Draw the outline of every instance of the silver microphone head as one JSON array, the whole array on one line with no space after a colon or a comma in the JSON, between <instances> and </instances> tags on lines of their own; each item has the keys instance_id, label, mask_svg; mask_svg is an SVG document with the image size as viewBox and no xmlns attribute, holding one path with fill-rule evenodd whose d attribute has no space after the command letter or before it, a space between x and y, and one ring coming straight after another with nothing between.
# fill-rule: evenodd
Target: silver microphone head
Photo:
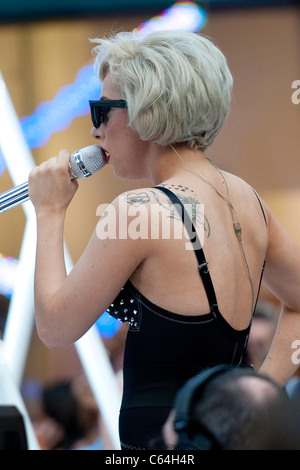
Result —
<instances>
[{"instance_id":1,"label":"silver microphone head","mask_svg":"<svg viewBox=\"0 0 300 470\"><path fill-rule=\"evenodd\" d=\"M76 151L71 155L69 165L74 178L79 179L77 178L88 177L95 173L105 166L105 156L100 146L96 145L92 145Z\"/></svg>"}]
</instances>

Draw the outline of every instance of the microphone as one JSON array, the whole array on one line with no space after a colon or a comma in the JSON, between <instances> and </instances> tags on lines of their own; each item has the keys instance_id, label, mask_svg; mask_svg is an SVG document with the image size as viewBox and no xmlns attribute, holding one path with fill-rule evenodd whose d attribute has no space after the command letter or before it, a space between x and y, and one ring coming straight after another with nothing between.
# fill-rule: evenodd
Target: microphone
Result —
<instances>
[{"instance_id":1,"label":"microphone","mask_svg":"<svg viewBox=\"0 0 300 470\"><path fill-rule=\"evenodd\" d=\"M105 155L100 146L96 145L92 145L76 151L71 155L69 163L70 173L71 179L76 179L84 177L88 177L100 170L106 163ZM29 200L28 187L28 181L5 192L0 195L0 213L12 208L24 202Z\"/></svg>"}]
</instances>

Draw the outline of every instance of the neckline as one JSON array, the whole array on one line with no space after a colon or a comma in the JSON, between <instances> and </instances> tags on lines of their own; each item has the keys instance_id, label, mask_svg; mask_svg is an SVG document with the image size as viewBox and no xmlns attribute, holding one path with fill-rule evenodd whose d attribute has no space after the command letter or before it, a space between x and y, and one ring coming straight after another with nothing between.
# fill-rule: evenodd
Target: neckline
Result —
<instances>
[{"instance_id":1,"label":"neckline","mask_svg":"<svg viewBox=\"0 0 300 470\"><path fill-rule=\"evenodd\" d=\"M208 313L195 315L189 315L177 313L166 309L158 305L153 302L139 291L134 285L130 279L126 283L124 287L127 287L131 294L136 298L138 302L142 303L145 307L149 309L154 313L165 317L179 323L195 324L196 323L207 323L213 320L217 320L219 326L225 330L225 332L235 339L239 339L240 336L248 335L251 327L251 321L246 329L239 330L234 328L223 316L219 310L217 305L213 306L212 310Z\"/></svg>"}]
</instances>

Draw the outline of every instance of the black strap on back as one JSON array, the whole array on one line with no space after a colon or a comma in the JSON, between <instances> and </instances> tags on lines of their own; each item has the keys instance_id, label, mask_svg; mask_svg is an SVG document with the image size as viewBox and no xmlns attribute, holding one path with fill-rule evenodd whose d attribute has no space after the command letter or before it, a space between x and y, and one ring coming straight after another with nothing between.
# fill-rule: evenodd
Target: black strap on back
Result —
<instances>
[{"instance_id":1,"label":"black strap on back","mask_svg":"<svg viewBox=\"0 0 300 470\"><path fill-rule=\"evenodd\" d=\"M217 301L214 289L209 271L207 262L198 236L194 226L191 219L188 214L184 206L180 200L173 192L166 188L162 186L156 186L155 188L160 190L166 194L174 205L182 219L184 225L187 231L192 244L194 249L194 252L197 258L198 264L198 268L208 300L211 310L217 306ZM179 206L181 209L180 211Z\"/></svg>"}]
</instances>

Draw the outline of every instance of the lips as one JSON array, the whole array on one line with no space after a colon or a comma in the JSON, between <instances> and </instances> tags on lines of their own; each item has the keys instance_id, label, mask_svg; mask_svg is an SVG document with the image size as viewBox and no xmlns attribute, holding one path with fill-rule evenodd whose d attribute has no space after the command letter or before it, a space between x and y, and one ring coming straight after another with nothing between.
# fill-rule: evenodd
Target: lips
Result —
<instances>
[{"instance_id":1,"label":"lips","mask_svg":"<svg viewBox=\"0 0 300 470\"><path fill-rule=\"evenodd\" d=\"M108 151L102 147L101 148L101 149L105 156L105 162L108 163L110 159L110 155Z\"/></svg>"}]
</instances>

